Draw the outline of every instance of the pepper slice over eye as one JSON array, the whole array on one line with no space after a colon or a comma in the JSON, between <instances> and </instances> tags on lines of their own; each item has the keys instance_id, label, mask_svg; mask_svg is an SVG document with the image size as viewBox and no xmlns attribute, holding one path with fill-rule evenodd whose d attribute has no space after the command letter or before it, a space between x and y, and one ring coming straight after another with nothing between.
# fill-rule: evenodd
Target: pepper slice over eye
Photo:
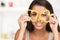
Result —
<instances>
[{"instance_id":1,"label":"pepper slice over eye","mask_svg":"<svg viewBox=\"0 0 60 40\"><path fill-rule=\"evenodd\" d=\"M47 14L41 14L41 16L47 16Z\"/></svg>"},{"instance_id":2,"label":"pepper slice over eye","mask_svg":"<svg viewBox=\"0 0 60 40\"><path fill-rule=\"evenodd\" d=\"M36 16L38 14L36 12L32 12L31 14L32 16Z\"/></svg>"},{"instance_id":3,"label":"pepper slice over eye","mask_svg":"<svg viewBox=\"0 0 60 40\"><path fill-rule=\"evenodd\" d=\"M43 16L45 16L43 17L50 15L50 14L48 10L46 11L42 11L44 12L40 15Z\"/></svg>"},{"instance_id":4,"label":"pepper slice over eye","mask_svg":"<svg viewBox=\"0 0 60 40\"><path fill-rule=\"evenodd\" d=\"M50 11L49 10L43 10L42 12L39 12L35 10L30 10L30 9L28 10L29 12L28 12L32 18L31 19L32 22L36 22L38 20L38 17L39 17L39 20L40 20L46 23L48 23L49 20ZM47 17L47 19L45 17ZM34 19L34 18L36 18ZM33 18L33 19L32 19Z\"/></svg>"}]
</instances>

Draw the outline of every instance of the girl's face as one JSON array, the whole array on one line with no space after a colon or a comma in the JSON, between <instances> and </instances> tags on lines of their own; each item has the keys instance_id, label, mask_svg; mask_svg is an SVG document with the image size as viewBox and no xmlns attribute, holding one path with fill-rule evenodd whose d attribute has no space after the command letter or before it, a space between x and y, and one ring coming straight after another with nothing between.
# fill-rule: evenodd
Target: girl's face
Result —
<instances>
[{"instance_id":1,"label":"girl's face","mask_svg":"<svg viewBox=\"0 0 60 40\"><path fill-rule=\"evenodd\" d=\"M30 15L32 20L36 20L37 18L37 21L36 22L32 22L34 26L35 29L40 29L38 30L45 28L47 23L44 22L39 19L43 19L41 18L46 19L48 19L48 16L44 15L46 16L41 15L41 13L38 12L43 12L43 11L47 10L45 7L36 5L34 6L33 6L32 10L38 11L37 12L40 14L36 15L38 14L35 14L31 13ZM46 13L48 14L47 11ZM38 17L35 16L37 15Z\"/></svg>"}]
</instances>

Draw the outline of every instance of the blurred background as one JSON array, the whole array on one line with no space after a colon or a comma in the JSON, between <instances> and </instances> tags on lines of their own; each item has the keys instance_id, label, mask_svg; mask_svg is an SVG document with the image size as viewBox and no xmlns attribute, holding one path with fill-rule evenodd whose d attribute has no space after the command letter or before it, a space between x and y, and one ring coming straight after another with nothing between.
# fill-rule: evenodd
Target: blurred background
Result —
<instances>
[{"instance_id":1,"label":"blurred background","mask_svg":"<svg viewBox=\"0 0 60 40\"><path fill-rule=\"evenodd\" d=\"M19 28L18 22L17 21L21 14L25 13L25 12L29 7L30 3L34 0L0 0L0 40L14 40L14 37L16 32ZM47 0L52 4L55 14L57 15L59 22L60 25L60 18L59 20L60 16L59 17L60 13L60 0Z\"/></svg>"}]
</instances>

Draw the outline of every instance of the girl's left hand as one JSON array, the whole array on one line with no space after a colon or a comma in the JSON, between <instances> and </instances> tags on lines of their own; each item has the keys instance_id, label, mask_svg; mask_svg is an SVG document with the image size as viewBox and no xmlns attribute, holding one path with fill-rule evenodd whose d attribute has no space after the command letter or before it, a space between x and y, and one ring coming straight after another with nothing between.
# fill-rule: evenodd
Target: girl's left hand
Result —
<instances>
[{"instance_id":1,"label":"girl's left hand","mask_svg":"<svg viewBox=\"0 0 60 40\"><path fill-rule=\"evenodd\" d=\"M58 24L58 20L55 14L52 14L51 13L49 22L52 32L59 31L57 30Z\"/></svg>"}]
</instances>

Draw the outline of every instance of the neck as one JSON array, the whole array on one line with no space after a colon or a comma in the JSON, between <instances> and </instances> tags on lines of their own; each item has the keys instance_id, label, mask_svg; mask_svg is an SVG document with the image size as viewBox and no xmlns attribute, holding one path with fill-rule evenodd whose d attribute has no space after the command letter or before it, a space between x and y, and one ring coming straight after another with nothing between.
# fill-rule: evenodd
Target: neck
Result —
<instances>
[{"instance_id":1,"label":"neck","mask_svg":"<svg viewBox=\"0 0 60 40\"><path fill-rule=\"evenodd\" d=\"M40 30L34 29L33 34L34 32L34 35L38 36L42 36L41 37L45 35L45 34L49 32L46 31L46 28Z\"/></svg>"}]
</instances>

